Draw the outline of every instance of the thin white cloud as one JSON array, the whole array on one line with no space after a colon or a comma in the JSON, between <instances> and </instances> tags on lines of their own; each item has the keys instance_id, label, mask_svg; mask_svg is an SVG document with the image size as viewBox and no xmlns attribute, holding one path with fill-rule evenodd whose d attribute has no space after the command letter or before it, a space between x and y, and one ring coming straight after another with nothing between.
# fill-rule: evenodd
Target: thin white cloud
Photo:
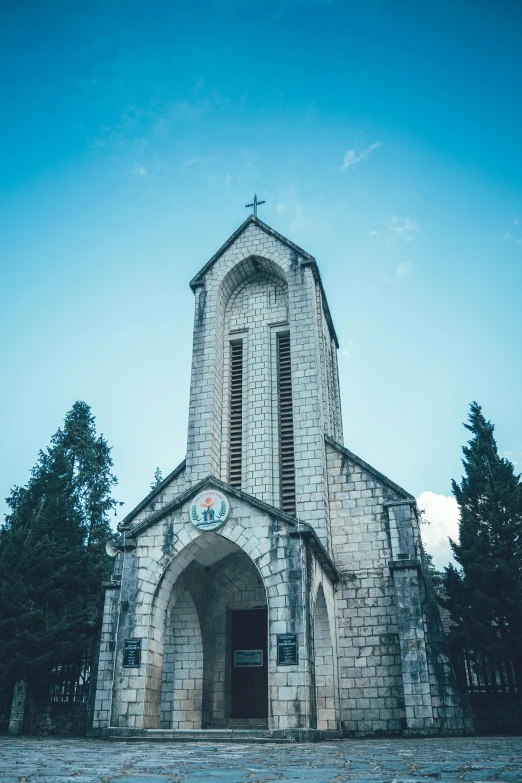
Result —
<instances>
[{"instance_id":1,"label":"thin white cloud","mask_svg":"<svg viewBox=\"0 0 522 783\"><path fill-rule=\"evenodd\" d=\"M504 240L508 240L512 239L512 235L509 231L502 236L503 241Z\"/></svg>"},{"instance_id":2,"label":"thin white cloud","mask_svg":"<svg viewBox=\"0 0 522 783\"><path fill-rule=\"evenodd\" d=\"M133 168L131 173L139 178L146 178L148 174L148 171L146 167L142 165L138 164L136 164Z\"/></svg>"},{"instance_id":3,"label":"thin white cloud","mask_svg":"<svg viewBox=\"0 0 522 783\"><path fill-rule=\"evenodd\" d=\"M351 351L345 349L341 349L340 348L339 353L341 357L349 359L353 359L353 355L352 355ZM355 342L351 340L346 344L350 347L353 347L355 343L353 343Z\"/></svg>"},{"instance_id":4,"label":"thin white cloud","mask_svg":"<svg viewBox=\"0 0 522 783\"><path fill-rule=\"evenodd\" d=\"M373 150L381 146L382 142L379 141L372 144L366 149L360 152L357 152L352 149L347 151L344 156L341 171L345 170L359 162L367 159Z\"/></svg>"},{"instance_id":5,"label":"thin white cloud","mask_svg":"<svg viewBox=\"0 0 522 783\"><path fill-rule=\"evenodd\" d=\"M305 206L298 196L296 187L292 185L276 205L276 209L279 215L284 215L289 222L291 229L295 231L301 229L306 225L305 214Z\"/></svg>"},{"instance_id":6,"label":"thin white cloud","mask_svg":"<svg viewBox=\"0 0 522 783\"><path fill-rule=\"evenodd\" d=\"M457 503L454 497L434 493L430 491L424 491L417 499L418 508L423 510L425 518L429 524L421 525L421 535L425 549L432 557L435 565L438 569L442 569L450 563L454 561L448 538L458 541L458 533L459 511Z\"/></svg>"},{"instance_id":7,"label":"thin white cloud","mask_svg":"<svg viewBox=\"0 0 522 783\"><path fill-rule=\"evenodd\" d=\"M399 279L403 278L409 275L412 267L412 262L400 262L397 267L395 273L395 277Z\"/></svg>"},{"instance_id":8,"label":"thin white cloud","mask_svg":"<svg viewBox=\"0 0 522 783\"><path fill-rule=\"evenodd\" d=\"M379 233L378 232L377 230L372 230L369 234L369 236L373 236Z\"/></svg>"},{"instance_id":9,"label":"thin white cloud","mask_svg":"<svg viewBox=\"0 0 522 783\"><path fill-rule=\"evenodd\" d=\"M393 244L393 239L396 238L406 242L411 242L413 239L413 233L419 230L418 224L410 218L400 218L393 215L388 224L388 229L391 233L391 241Z\"/></svg>"}]
</instances>

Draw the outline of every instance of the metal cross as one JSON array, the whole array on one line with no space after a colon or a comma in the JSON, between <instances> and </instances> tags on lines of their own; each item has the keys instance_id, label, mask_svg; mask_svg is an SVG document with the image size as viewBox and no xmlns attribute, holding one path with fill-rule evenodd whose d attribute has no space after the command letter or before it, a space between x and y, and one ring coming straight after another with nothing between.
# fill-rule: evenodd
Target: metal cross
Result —
<instances>
[{"instance_id":1,"label":"metal cross","mask_svg":"<svg viewBox=\"0 0 522 783\"><path fill-rule=\"evenodd\" d=\"M253 203L245 205L246 208L253 208L253 212L254 216L257 216L257 207L260 205L265 203L265 201L258 201L257 199L257 195L255 195L254 198Z\"/></svg>"}]
</instances>

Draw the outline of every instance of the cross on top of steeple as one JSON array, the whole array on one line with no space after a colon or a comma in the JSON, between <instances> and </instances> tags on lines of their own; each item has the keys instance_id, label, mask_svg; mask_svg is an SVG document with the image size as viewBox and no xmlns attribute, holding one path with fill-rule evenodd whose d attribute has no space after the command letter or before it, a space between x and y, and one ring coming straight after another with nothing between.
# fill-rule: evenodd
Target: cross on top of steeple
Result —
<instances>
[{"instance_id":1,"label":"cross on top of steeple","mask_svg":"<svg viewBox=\"0 0 522 783\"><path fill-rule=\"evenodd\" d=\"M253 212L254 216L257 216L257 207L262 204L267 203L264 201L258 201L257 199L257 195L255 195L254 198L253 203L245 205L246 208L253 208Z\"/></svg>"}]
</instances>

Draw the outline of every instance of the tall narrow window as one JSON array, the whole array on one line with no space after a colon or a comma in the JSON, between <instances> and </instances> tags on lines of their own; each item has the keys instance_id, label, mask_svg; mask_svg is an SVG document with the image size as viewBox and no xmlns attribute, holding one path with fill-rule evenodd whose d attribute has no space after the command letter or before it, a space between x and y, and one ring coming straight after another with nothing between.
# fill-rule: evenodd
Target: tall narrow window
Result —
<instances>
[{"instance_id":1,"label":"tall narrow window","mask_svg":"<svg viewBox=\"0 0 522 783\"><path fill-rule=\"evenodd\" d=\"M295 485L294 442L291 374L290 334L280 333L277 337L278 385L279 405L279 438L280 462L281 509L286 513L294 515L296 510Z\"/></svg>"},{"instance_id":2,"label":"tall narrow window","mask_svg":"<svg viewBox=\"0 0 522 783\"><path fill-rule=\"evenodd\" d=\"M230 375L230 437L229 460L229 482L234 488L241 489L242 475L242 433L243 403L243 340L230 343L231 368Z\"/></svg>"}]
</instances>

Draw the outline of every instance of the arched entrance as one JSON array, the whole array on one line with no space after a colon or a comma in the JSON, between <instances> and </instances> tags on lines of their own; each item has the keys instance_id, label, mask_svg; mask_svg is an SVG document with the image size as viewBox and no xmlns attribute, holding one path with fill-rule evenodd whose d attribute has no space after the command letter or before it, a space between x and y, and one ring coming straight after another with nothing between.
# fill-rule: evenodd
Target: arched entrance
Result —
<instances>
[{"instance_id":1,"label":"arched entrance","mask_svg":"<svg viewBox=\"0 0 522 783\"><path fill-rule=\"evenodd\" d=\"M335 697L335 677L333 647L330 625L324 593L322 585L320 585L317 594L314 613L314 653L315 671L317 730L332 730L337 729Z\"/></svg>"},{"instance_id":2,"label":"arched entrance","mask_svg":"<svg viewBox=\"0 0 522 783\"><path fill-rule=\"evenodd\" d=\"M266 725L268 716L267 617L267 598L262 578L254 563L240 547L216 534L206 533L204 541L212 543L203 549L199 538L197 546L189 546L191 558L170 588L167 604L161 666L161 687L159 728L176 730L226 727L232 725ZM154 697L146 693L146 699L153 709ZM180 555L183 563L187 563L187 553L185 549ZM160 602L166 598L166 588L158 598ZM156 668L160 661L157 653L155 659ZM155 682L148 676L148 683Z\"/></svg>"}]
</instances>

